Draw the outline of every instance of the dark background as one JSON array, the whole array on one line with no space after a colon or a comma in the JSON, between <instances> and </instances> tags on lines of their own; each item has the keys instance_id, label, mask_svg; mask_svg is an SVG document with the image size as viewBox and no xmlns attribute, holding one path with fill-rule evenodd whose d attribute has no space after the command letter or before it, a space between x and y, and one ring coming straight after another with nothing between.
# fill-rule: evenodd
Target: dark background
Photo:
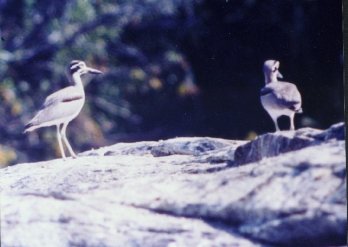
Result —
<instances>
[{"instance_id":1,"label":"dark background","mask_svg":"<svg viewBox=\"0 0 348 247\"><path fill-rule=\"evenodd\" d=\"M20 162L45 160L60 156L54 127L41 129L27 135L22 134L23 127L31 118L49 94L68 85L65 73L67 64L74 59L84 60L89 66L97 68L105 73L101 76L85 76L86 104L81 113L68 127L68 137L77 152L123 141L155 140L179 136L207 136L234 139L250 139L259 134L274 131L273 123L260 104L259 91L264 84L262 65L267 58L280 60L280 69L286 81L294 82L302 93L304 114L296 116L296 127L326 128L339 121L343 121L343 83L342 2L335 0L295 0L271 1L245 0L241 1L211 0L104 1L100 0L56 1L0 0L0 164L4 166ZM283 128L287 128L288 120L283 117L280 121Z\"/></svg>"}]
</instances>

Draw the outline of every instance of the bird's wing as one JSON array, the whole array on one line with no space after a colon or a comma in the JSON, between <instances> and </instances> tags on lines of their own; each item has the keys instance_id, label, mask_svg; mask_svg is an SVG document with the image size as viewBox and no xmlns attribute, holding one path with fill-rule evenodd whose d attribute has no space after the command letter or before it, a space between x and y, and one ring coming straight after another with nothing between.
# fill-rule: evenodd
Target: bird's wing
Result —
<instances>
[{"instance_id":1,"label":"bird's wing","mask_svg":"<svg viewBox=\"0 0 348 247\"><path fill-rule=\"evenodd\" d=\"M48 96L42 106L41 109L43 109L55 104L57 104L60 102L68 102L81 99L84 97L83 92L82 92L74 87L73 86L69 86L69 87L64 88Z\"/></svg>"},{"instance_id":2,"label":"bird's wing","mask_svg":"<svg viewBox=\"0 0 348 247\"><path fill-rule=\"evenodd\" d=\"M84 100L84 95L82 90L82 92L76 88L72 86L62 89L48 96L42 106L33 118L29 122L26 127L30 127L32 126L41 124L45 122L52 121L56 119L67 117L74 115L76 112L80 110L83 104Z\"/></svg>"},{"instance_id":3,"label":"bird's wing","mask_svg":"<svg viewBox=\"0 0 348 247\"><path fill-rule=\"evenodd\" d=\"M293 108L297 108L301 107L301 101L302 103L301 95L296 86L297 85L287 82L274 82L276 83L271 83L261 89L261 93L260 91L261 96L264 96L268 94L271 94L275 104L280 105L287 107L291 109Z\"/></svg>"},{"instance_id":4,"label":"bird's wing","mask_svg":"<svg viewBox=\"0 0 348 247\"><path fill-rule=\"evenodd\" d=\"M281 82L281 86L280 89L275 92L278 98L286 103L291 105L296 104L301 104L302 101L300 92L298 90L295 84L285 82Z\"/></svg>"},{"instance_id":5,"label":"bird's wing","mask_svg":"<svg viewBox=\"0 0 348 247\"><path fill-rule=\"evenodd\" d=\"M71 97L66 97L62 100L57 100L47 105L42 107L30 121L25 128L29 128L33 126L39 126L43 124L48 124L57 121L76 117L76 116L80 111L84 103L84 98L74 99L73 101Z\"/></svg>"}]
</instances>

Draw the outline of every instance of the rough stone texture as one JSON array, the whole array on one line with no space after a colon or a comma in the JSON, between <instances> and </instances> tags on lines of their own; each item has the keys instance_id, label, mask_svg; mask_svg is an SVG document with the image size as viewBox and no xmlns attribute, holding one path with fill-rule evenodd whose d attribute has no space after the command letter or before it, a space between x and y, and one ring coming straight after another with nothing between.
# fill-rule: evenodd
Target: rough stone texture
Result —
<instances>
[{"instance_id":1,"label":"rough stone texture","mask_svg":"<svg viewBox=\"0 0 348 247\"><path fill-rule=\"evenodd\" d=\"M317 130L319 129L305 128L301 129L295 132L293 131L283 131L274 133L270 133L259 136L255 140L244 145L239 146L235 152L235 163L238 165L244 164L261 160L262 158L275 156L283 153L300 149L308 146L320 144L324 141L335 140L345 140L345 127L344 123L338 123L325 131Z\"/></svg>"},{"instance_id":2,"label":"rough stone texture","mask_svg":"<svg viewBox=\"0 0 348 247\"><path fill-rule=\"evenodd\" d=\"M338 124L327 131L307 129L297 130L292 136L306 136L312 141L294 151L288 150L272 157L264 158L256 162L237 167L233 159L238 145L245 147L267 135L274 141L263 143L280 149L278 143L286 136L291 137L291 133L267 134L248 144L244 142L210 138L179 138L157 142L124 143L86 152L76 159L68 159L65 163L60 159L44 162L17 165L0 170L1 210L1 246L225 246L332 246L345 244L347 228L345 142L334 133L342 133Z\"/></svg>"}]
</instances>

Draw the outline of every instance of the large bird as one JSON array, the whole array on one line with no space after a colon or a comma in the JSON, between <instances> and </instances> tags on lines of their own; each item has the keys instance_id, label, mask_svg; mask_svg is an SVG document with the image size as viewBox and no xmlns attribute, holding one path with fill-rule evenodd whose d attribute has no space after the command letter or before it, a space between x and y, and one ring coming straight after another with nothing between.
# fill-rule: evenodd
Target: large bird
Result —
<instances>
[{"instance_id":1,"label":"large bird","mask_svg":"<svg viewBox=\"0 0 348 247\"><path fill-rule=\"evenodd\" d=\"M101 71L86 66L85 62L78 60L74 60L70 63L68 71L70 79L73 85L62 89L48 96L40 109L34 117L25 127L24 133L32 131L36 129L55 125L57 129L57 137L62 157L65 159L66 157L63 146L63 142L64 142L72 157L77 157L71 146L66 136L66 129L70 121L71 121L80 113L85 101L85 96L83 84L81 78L81 76L87 73L96 74L101 74Z\"/></svg>"},{"instance_id":2,"label":"large bird","mask_svg":"<svg viewBox=\"0 0 348 247\"><path fill-rule=\"evenodd\" d=\"M273 60L268 60L264 62L263 70L265 78L265 86L261 90L260 94L261 102L264 108L268 113L272 119L275 125L276 131L280 131L277 120L280 116L284 115L290 117L290 129L293 130L295 129L294 122L294 117L296 113L302 113L302 109L301 106L302 102L301 95L296 86L296 85L291 83L282 81L278 81L278 78L284 78L279 71L279 67L280 65L279 61Z\"/></svg>"}]
</instances>

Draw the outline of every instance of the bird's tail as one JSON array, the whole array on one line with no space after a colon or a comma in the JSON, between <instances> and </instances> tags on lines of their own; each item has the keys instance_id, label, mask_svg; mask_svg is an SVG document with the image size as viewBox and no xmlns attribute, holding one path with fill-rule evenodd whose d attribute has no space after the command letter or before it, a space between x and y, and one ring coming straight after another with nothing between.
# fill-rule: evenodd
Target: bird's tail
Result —
<instances>
[{"instance_id":1,"label":"bird's tail","mask_svg":"<svg viewBox=\"0 0 348 247\"><path fill-rule=\"evenodd\" d=\"M300 108L295 111L295 112L300 114L303 113L303 109L301 108Z\"/></svg>"},{"instance_id":2,"label":"bird's tail","mask_svg":"<svg viewBox=\"0 0 348 247\"><path fill-rule=\"evenodd\" d=\"M30 123L26 124L24 128L25 128L23 132L24 133L30 132L34 130L35 129L35 125L33 123L29 122Z\"/></svg>"}]
</instances>

